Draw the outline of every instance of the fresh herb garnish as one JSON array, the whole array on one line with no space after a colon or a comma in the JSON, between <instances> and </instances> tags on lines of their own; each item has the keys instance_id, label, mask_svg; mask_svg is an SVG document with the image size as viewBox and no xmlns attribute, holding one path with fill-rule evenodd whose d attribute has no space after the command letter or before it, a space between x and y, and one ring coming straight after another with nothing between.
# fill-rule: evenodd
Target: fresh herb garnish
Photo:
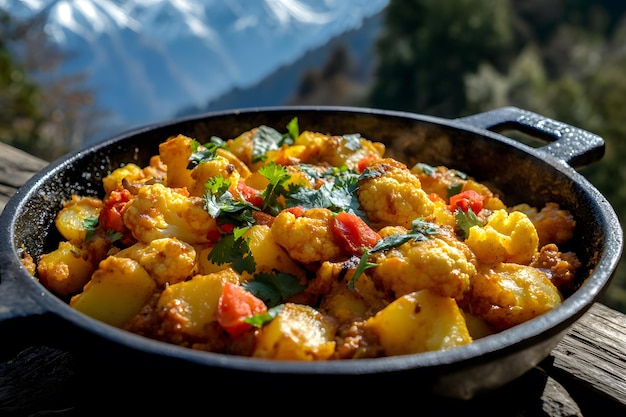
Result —
<instances>
[{"instance_id":1,"label":"fresh herb garnish","mask_svg":"<svg viewBox=\"0 0 626 417\"><path fill-rule=\"evenodd\" d=\"M287 133L283 136L287 135L285 142L289 144L293 144L293 142L297 139L300 134L299 129L298 118L294 116L287 125Z\"/></svg>"},{"instance_id":2,"label":"fresh herb garnish","mask_svg":"<svg viewBox=\"0 0 626 417\"><path fill-rule=\"evenodd\" d=\"M421 162L419 162L413 166L415 169L419 170L425 174L432 177L436 174L436 168L431 165Z\"/></svg>"},{"instance_id":3,"label":"fresh herb garnish","mask_svg":"<svg viewBox=\"0 0 626 417\"><path fill-rule=\"evenodd\" d=\"M291 176L287 173L287 169L283 166L277 164L272 161L268 164L260 168L259 167L259 172L270 181L266 188L262 191L261 196L263 200L262 210L268 212L273 215L277 215L283 208L282 204L278 200L281 195L285 195L287 192L285 185Z\"/></svg>"},{"instance_id":4,"label":"fresh herb garnish","mask_svg":"<svg viewBox=\"0 0 626 417\"><path fill-rule=\"evenodd\" d=\"M258 211L259 209L239 195L235 196L229 191L231 187L230 181L221 176L217 176L209 179L205 185L206 190L204 198L204 207L211 216L217 220L219 224L229 224L246 227L254 224L253 211Z\"/></svg>"},{"instance_id":5,"label":"fresh herb garnish","mask_svg":"<svg viewBox=\"0 0 626 417\"><path fill-rule=\"evenodd\" d=\"M298 119L294 118L287 124L287 133L283 134L280 133L275 129L265 125L262 125L258 127L253 137L252 162L257 162L264 161L267 157L267 151L276 150L280 148L284 145L292 145L297 137L299 136Z\"/></svg>"},{"instance_id":6,"label":"fresh herb garnish","mask_svg":"<svg viewBox=\"0 0 626 417\"><path fill-rule=\"evenodd\" d=\"M258 313L250 317L245 318L243 321L255 327L260 328L265 324L271 321L279 314L282 309L284 305L281 304L271 308L265 313Z\"/></svg>"},{"instance_id":7,"label":"fresh herb garnish","mask_svg":"<svg viewBox=\"0 0 626 417\"><path fill-rule=\"evenodd\" d=\"M258 273L254 275L253 279L242 284L242 286L264 302L269 308L283 303L287 298L304 290L307 287L301 284L297 277L283 272L269 273Z\"/></svg>"},{"instance_id":8,"label":"fresh herb garnish","mask_svg":"<svg viewBox=\"0 0 626 417\"><path fill-rule=\"evenodd\" d=\"M99 226L99 220L97 216L89 216L83 220L83 226L86 230L86 234L84 240L87 241L91 239L95 233L96 230ZM107 230L108 238L111 242L115 242L123 237L123 233L114 231L114 230Z\"/></svg>"},{"instance_id":9,"label":"fresh herb garnish","mask_svg":"<svg viewBox=\"0 0 626 417\"><path fill-rule=\"evenodd\" d=\"M208 260L218 265L226 263L230 263L233 269L240 274L246 272L253 274L256 268L256 264L248 243L249 239L244 238L243 235L248 228L235 228L232 233L223 235L212 248L207 257Z\"/></svg>"},{"instance_id":10,"label":"fresh herb garnish","mask_svg":"<svg viewBox=\"0 0 626 417\"><path fill-rule=\"evenodd\" d=\"M213 135L208 143L201 145L197 140L193 139L191 143L192 153L188 159L187 169L192 169L199 164L211 161L217 156L217 149L225 147L225 142L220 138Z\"/></svg>"},{"instance_id":11,"label":"fresh herb garnish","mask_svg":"<svg viewBox=\"0 0 626 417\"><path fill-rule=\"evenodd\" d=\"M83 221L83 227L86 231L85 239L84 240L86 241L90 240L93 235L94 235L95 231L98 226L98 217L96 216L92 216L85 218Z\"/></svg>"},{"instance_id":12,"label":"fresh herb garnish","mask_svg":"<svg viewBox=\"0 0 626 417\"><path fill-rule=\"evenodd\" d=\"M315 208L327 208L333 211L351 211L363 218L356 192L358 188L359 176L355 171L350 170L345 166L337 168L332 168L323 173L319 173L310 168L305 171L308 175L314 178L323 180L323 184L316 189L301 186L290 188L290 192L287 196L287 207L301 206L306 209Z\"/></svg>"},{"instance_id":13,"label":"fresh herb garnish","mask_svg":"<svg viewBox=\"0 0 626 417\"><path fill-rule=\"evenodd\" d=\"M355 151L361 148L361 142L360 140L361 136L358 132L353 134L345 134L341 137L343 137L345 141L345 145L344 145L348 150Z\"/></svg>"},{"instance_id":14,"label":"fresh herb garnish","mask_svg":"<svg viewBox=\"0 0 626 417\"><path fill-rule=\"evenodd\" d=\"M457 208L455 215L455 217L457 224L463 233L463 238L467 238L469 233L469 229L474 226L482 226L482 223L470 207L469 206L466 213L461 208Z\"/></svg>"},{"instance_id":15,"label":"fresh herb garnish","mask_svg":"<svg viewBox=\"0 0 626 417\"><path fill-rule=\"evenodd\" d=\"M456 183L450 184L447 188L447 193L448 197L459 194L462 191L463 187L463 183L458 182L460 183Z\"/></svg>"}]
</instances>

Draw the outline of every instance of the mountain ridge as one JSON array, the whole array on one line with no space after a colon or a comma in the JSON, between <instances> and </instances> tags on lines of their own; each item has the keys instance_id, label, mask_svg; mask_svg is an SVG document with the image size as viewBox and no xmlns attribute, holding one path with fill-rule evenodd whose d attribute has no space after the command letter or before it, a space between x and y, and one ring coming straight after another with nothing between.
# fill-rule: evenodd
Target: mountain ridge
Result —
<instances>
[{"instance_id":1,"label":"mountain ridge","mask_svg":"<svg viewBox=\"0 0 626 417\"><path fill-rule=\"evenodd\" d=\"M14 16L24 18L38 14L45 19L45 27L51 41L62 51L73 56L58 69L62 74L81 73L86 75L86 87L94 92L97 105L110 115L103 135L173 117L185 108L204 107L208 103L231 92L250 89L278 70L294 63L308 52L320 47L344 33L360 27L365 19L378 13L386 6L388 0L353 0L320 2L313 0L266 0L254 2L243 0L213 0L202 2L191 0L82 0L78 1L60 0L0 0L0 7Z\"/></svg>"}]
</instances>

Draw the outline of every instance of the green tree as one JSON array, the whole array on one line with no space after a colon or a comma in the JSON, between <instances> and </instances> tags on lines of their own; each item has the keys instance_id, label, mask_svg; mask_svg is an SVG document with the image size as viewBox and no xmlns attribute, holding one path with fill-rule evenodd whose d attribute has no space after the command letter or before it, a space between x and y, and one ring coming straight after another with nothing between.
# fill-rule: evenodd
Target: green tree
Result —
<instances>
[{"instance_id":1,"label":"green tree","mask_svg":"<svg viewBox=\"0 0 626 417\"><path fill-rule=\"evenodd\" d=\"M463 74L477 70L478 66L488 57L497 65L512 40L508 2L477 0L442 1L437 0L391 0L385 12L385 23L376 48L380 59L375 82L370 95L371 104L376 107L399 109L434 114L445 117L458 116L466 107Z\"/></svg>"},{"instance_id":2,"label":"green tree","mask_svg":"<svg viewBox=\"0 0 626 417\"><path fill-rule=\"evenodd\" d=\"M61 76L57 70L63 60L68 58L51 46L43 29L43 21L37 18L26 21L18 21L0 9L0 105L3 110L0 114L0 140L47 160L52 160L80 146L84 138L94 132L104 114L95 108L91 91L84 87L84 76L80 74Z\"/></svg>"}]
</instances>

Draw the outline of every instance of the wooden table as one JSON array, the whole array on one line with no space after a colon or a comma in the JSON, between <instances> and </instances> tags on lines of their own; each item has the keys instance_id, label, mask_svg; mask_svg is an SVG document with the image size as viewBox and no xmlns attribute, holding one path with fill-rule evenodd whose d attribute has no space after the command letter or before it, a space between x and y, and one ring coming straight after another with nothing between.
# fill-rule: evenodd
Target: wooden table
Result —
<instances>
[{"instance_id":1,"label":"wooden table","mask_svg":"<svg viewBox=\"0 0 626 417\"><path fill-rule=\"evenodd\" d=\"M431 412L431 415L445 415L452 410L462 417L471 415L492 416L626 416L626 315L597 302L580 320L576 322L546 360L517 380L494 392L445 410L441 413ZM24 346L0 333L0 415L84 415L78 412L71 393L63 392L55 383L54 372L61 375L68 360L67 353L44 345ZM0 211L19 186L35 173L45 166L46 162L0 142ZM401 409L412 406L418 411L422 405L410 402ZM284 400L274 399L278 403Z\"/></svg>"}]
</instances>

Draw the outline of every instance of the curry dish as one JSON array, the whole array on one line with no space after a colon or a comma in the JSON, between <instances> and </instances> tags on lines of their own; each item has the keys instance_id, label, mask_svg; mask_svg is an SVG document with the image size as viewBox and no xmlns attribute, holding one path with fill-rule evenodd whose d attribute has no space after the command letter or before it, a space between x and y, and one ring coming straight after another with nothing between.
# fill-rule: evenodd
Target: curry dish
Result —
<instances>
[{"instance_id":1,"label":"curry dish","mask_svg":"<svg viewBox=\"0 0 626 417\"><path fill-rule=\"evenodd\" d=\"M25 254L23 264L44 286L82 313L119 328L157 340L199 350L277 360L330 360L372 358L455 348L530 320L558 306L574 287L581 264L574 252L561 251L573 237L576 223L571 214L553 202L537 208L525 203L507 207L497 192L459 170L421 163L411 166L385 155L385 145L355 133L301 131L295 117L283 132L261 125L233 138L193 138L182 135L165 138L146 167L129 163L111 172L102 180L103 197L73 195L58 213L54 223L62 238L56 249L35 259Z\"/></svg>"}]
</instances>

